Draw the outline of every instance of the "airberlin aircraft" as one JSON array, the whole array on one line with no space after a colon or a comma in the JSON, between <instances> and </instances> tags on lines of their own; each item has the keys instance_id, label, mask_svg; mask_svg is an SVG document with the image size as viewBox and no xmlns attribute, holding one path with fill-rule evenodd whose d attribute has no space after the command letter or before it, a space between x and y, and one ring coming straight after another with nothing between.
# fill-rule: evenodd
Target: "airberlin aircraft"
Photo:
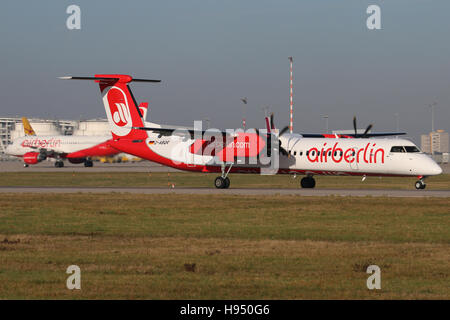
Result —
<instances>
[{"instance_id":1,"label":"airberlin aircraft","mask_svg":"<svg viewBox=\"0 0 450 320\"><path fill-rule=\"evenodd\" d=\"M121 152L111 146L108 141L112 138L110 135L102 136L73 136L69 135L49 136L37 136L26 117L23 117L22 120L25 136L15 139L12 144L7 146L5 153L17 157L22 157L25 168L32 164L36 164L48 158L56 158L55 167L64 167L63 159L67 159L70 162L75 164L82 163L87 167L92 167L93 163L90 157L99 156L112 156ZM138 106L144 121L148 110L148 102L143 102Z\"/></svg>"},{"instance_id":2,"label":"airberlin aircraft","mask_svg":"<svg viewBox=\"0 0 450 320\"><path fill-rule=\"evenodd\" d=\"M15 139L12 144L7 146L5 153L14 156L23 158L24 166L27 167L31 164L36 164L48 158L56 158L55 167L64 167L63 159L67 159L70 163L83 163L87 167L92 167L93 163L91 159L92 156L107 156L114 155L121 152L107 144L107 141L111 139L111 136L72 136L68 135L50 136L37 136L26 118L22 118L24 128L25 136Z\"/></svg>"},{"instance_id":3,"label":"airberlin aircraft","mask_svg":"<svg viewBox=\"0 0 450 320\"><path fill-rule=\"evenodd\" d=\"M204 131L194 123L194 129L174 129L144 126L141 112L129 87L129 82L161 82L157 80L134 79L129 75L105 74L92 77L64 77L60 79L93 80L99 84L103 102L110 125L113 139L107 143L114 148L176 169L209 173L213 172L222 173L213 181L216 188L228 188L230 184L229 173L288 174L305 175L300 184L302 188L315 188L314 175L394 176L415 176L419 178L415 185L416 189L425 189L425 177L441 174L442 170L438 164L420 150L410 140L394 138L373 138L378 134L368 134L369 129L362 135L346 135L345 137L336 135L300 134L287 133L287 127L279 131L275 128L272 117L266 119L266 129L234 130L221 131L212 129ZM396 133L378 135L392 135Z\"/></svg>"}]
</instances>

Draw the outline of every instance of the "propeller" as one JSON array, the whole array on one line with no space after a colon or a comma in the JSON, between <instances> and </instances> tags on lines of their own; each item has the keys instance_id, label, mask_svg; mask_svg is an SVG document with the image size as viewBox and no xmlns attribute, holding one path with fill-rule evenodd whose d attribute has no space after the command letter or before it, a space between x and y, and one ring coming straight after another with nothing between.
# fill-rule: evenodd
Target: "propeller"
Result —
<instances>
[{"instance_id":1,"label":"propeller","mask_svg":"<svg viewBox=\"0 0 450 320\"><path fill-rule=\"evenodd\" d=\"M373 125L374 124L369 124L365 130L363 134L358 134L357 129L357 125L356 116L354 116L353 119L353 126L355 134L355 138L367 138L368 136L368 132L372 129Z\"/></svg>"},{"instance_id":2,"label":"propeller","mask_svg":"<svg viewBox=\"0 0 450 320\"><path fill-rule=\"evenodd\" d=\"M282 143L281 140L278 139L279 145L279 150L281 154L285 156L289 156L289 153L282 147ZM274 115L275 114L271 113L270 118L270 123L271 129L275 129L274 119ZM282 136L284 134L289 130L289 126L285 126L281 131L279 131L278 137Z\"/></svg>"}]
</instances>

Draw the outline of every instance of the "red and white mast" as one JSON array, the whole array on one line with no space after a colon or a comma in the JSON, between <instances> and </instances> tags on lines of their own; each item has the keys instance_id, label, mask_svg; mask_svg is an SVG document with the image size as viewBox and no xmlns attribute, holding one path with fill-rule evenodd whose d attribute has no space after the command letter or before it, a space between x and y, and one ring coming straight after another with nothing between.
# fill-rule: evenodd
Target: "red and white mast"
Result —
<instances>
[{"instance_id":1,"label":"red and white mast","mask_svg":"<svg viewBox=\"0 0 450 320\"><path fill-rule=\"evenodd\" d=\"M293 133L293 57L289 57L290 65L290 124L289 129L290 133Z\"/></svg>"}]
</instances>

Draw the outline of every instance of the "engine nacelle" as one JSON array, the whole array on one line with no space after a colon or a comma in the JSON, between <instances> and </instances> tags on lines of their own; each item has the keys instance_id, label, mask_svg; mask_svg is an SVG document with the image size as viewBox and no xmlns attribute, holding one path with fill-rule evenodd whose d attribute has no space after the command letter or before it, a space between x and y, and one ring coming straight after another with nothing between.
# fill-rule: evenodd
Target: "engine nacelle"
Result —
<instances>
[{"instance_id":1,"label":"engine nacelle","mask_svg":"<svg viewBox=\"0 0 450 320\"><path fill-rule=\"evenodd\" d=\"M85 162L85 158L67 158L70 163L75 164L79 164Z\"/></svg>"},{"instance_id":2,"label":"engine nacelle","mask_svg":"<svg viewBox=\"0 0 450 320\"><path fill-rule=\"evenodd\" d=\"M40 157L40 153L36 152L28 152L23 155L23 161L27 164L36 164L41 161Z\"/></svg>"}]
</instances>

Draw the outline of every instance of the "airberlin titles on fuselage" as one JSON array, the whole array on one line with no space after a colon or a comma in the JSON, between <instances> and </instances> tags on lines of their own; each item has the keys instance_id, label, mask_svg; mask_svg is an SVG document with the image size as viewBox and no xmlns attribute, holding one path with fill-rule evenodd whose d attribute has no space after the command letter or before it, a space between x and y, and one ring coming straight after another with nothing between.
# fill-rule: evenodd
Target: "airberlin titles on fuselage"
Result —
<instances>
[{"instance_id":1,"label":"airberlin titles on fuselage","mask_svg":"<svg viewBox=\"0 0 450 320\"><path fill-rule=\"evenodd\" d=\"M339 142L336 142L333 147L327 147L327 143L325 142L320 150L316 147L310 148L306 153L307 160L313 163L318 162L325 163L329 161L332 162L339 163L342 161L349 163L354 163L352 162L361 163L361 162L368 163L377 163L377 158L379 162L384 163L385 159L385 152L383 148L376 148L376 143L367 143L365 147L358 149L354 147L350 147L345 149L338 147Z\"/></svg>"},{"instance_id":2,"label":"airberlin titles on fuselage","mask_svg":"<svg viewBox=\"0 0 450 320\"><path fill-rule=\"evenodd\" d=\"M29 139L24 139L22 143L21 144L22 147L27 148L25 147L36 148L51 148L60 147L61 143L61 139L55 138L45 139L35 138L31 138Z\"/></svg>"}]
</instances>

